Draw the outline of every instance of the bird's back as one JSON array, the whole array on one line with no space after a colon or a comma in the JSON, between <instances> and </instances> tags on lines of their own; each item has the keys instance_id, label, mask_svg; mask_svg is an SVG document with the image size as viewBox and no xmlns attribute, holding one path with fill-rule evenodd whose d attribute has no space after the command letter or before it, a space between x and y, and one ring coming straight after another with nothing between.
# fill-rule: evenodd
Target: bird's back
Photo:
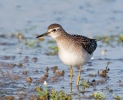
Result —
<instances>
[{"instance_id":1,"label":"bird's back","mask_svg":"<svg viewBox=\"0 0 123 100\"><path fill-rule=\"evenodd\" d=\"M92 54L95 50L97 46L97 42L96 39L91 39L84 36L78 35L71 35L71 39L73 39L73 41L83 46L84 49L90 54Z\"/></svg>"}]
</instances>

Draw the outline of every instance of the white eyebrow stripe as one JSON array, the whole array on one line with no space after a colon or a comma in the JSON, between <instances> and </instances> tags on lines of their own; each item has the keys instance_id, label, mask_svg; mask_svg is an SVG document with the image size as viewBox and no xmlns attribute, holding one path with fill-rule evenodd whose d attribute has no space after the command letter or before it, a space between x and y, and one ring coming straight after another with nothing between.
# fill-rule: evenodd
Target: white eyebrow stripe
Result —
<instances>
[{"instance_id":1,"label":"white eyebrow stripe","mask_svg":"<svg viewBox=\"0 0 123 100\"><path fill-rule=\"evenodd\" d=\"M49 29L48 32L51 32L52 30L53 29Z\"/></svg>"},{"instance_id":2,"label":"white eyebrow stripe","mask_svg":"<svg viewBox=\"0 0 123 100\"><path fill-rule=\"evenodd\" d=\"M60 29L60 27L56 27L58 28L49 29L48 32L50 32L54 29L57 29L55 30Z\"/></svg>"}]
</instances>

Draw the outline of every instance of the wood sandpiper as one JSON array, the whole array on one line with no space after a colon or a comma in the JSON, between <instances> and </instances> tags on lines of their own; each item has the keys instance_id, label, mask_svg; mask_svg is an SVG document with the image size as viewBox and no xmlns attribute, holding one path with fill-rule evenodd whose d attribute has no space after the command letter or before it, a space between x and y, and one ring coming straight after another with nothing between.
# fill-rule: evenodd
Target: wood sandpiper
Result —
<instances>
[{"instance_id":1,"label":"wood sandpiper","mask_svg":"<svg viewBox=\"0 0 123 100\"><path fill-rule=\"evenodd\" d=\"M78 67L80 68L79 71L79 73L77 77L76 83L77 87L79 85L81 69L82 66L90 60L97 46L97 42L96 39L91 39L84 36L78 35L72 35L68 33L63 29L61 25L57 24L53 24L49 25L47 32L41 35L37 36L37 38L48 35L52 37L56 41L58 48L59 49L58 54L62 62L67 65L70 66L70 82L72 85L73 70L72 68L73 66Z\"/></svg>"}]
</instances>

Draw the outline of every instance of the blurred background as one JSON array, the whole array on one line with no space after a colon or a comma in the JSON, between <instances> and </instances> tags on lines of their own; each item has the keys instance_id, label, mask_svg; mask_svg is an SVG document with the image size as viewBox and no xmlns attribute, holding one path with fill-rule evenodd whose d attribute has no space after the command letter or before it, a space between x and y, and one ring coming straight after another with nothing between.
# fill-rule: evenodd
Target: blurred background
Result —
<instances>
[{"instance_id":1,"label":"blurred background","mask_svg":"<svg viewBox=\"0 0 123 100\"><path fill-rule=\"evenodd\" d=\"M62 0L64 1L59 0L55 0L51 1L47 0L44 1L40 0L13 0L0 0L0 33L3 32L13 32L17 30L22 30L30 28L35 27L35 32L39 34L40 34L46 31L47 26L53 23L58 23L62 25L64 29L70 33L77 34L81 34L88 36L98 35L102 35L109 34L107 35L113 34L117 34L123 31L123 1L121 0L92 0L94 1L86 0Z\"/></svg>"}]
</instances>

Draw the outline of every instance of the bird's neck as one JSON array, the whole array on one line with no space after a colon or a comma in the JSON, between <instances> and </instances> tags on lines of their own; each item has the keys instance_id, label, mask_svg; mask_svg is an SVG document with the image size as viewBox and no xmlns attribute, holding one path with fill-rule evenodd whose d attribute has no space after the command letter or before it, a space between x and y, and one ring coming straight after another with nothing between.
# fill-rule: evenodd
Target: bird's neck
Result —
<instances>
[{"instance_id":1,"label":"bird's neck","mask_svg":"<svg viewBox=\"0 0 123 100\"><path fill-rule=\"evenodd\" d=\"M71 34L69 34L66 32L64 33L60 36L55 39L58 47L59 49L63 47L66 48L70 47L69 46L69 39L70 41L69 36Z\"/></svg>"},{"instance_id":2,"label":"bird's neck","mask_svg":"<svg viewBox=\"0 0 123 100\"><path fill-rule=\"evenodd\" d=\"M69 36L68 37L69 34L68 33L64 31L65 32L63 32L55 39L56 41L57 42L66 40Z\"/></svg>"}]
</instances>

